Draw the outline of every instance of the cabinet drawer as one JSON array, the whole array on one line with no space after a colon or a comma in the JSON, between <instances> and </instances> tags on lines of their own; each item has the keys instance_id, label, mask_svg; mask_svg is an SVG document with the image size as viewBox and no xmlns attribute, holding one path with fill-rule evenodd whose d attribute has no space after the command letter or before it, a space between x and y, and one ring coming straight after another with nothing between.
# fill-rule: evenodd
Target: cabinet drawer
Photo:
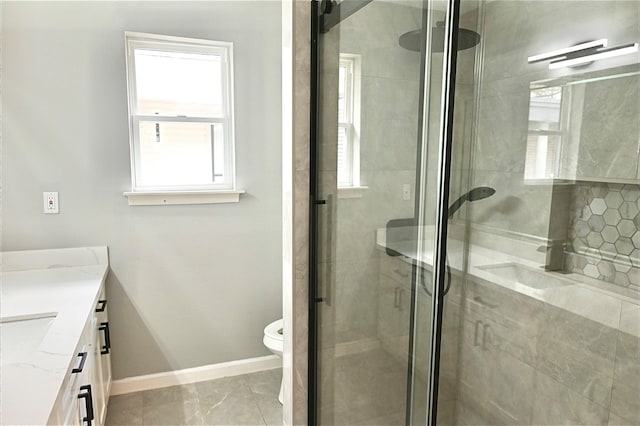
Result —
<instances>
[{"instance_id":1,"label":"cabinet drawer","mask_svg":"<svg viewBox=\"0 0 640 426\"><path fill-rule=\"evenodd\" d=\"M380 275L390 278L397 283L409 286L411 281L412 264L405 262L401 257L391 257L387 255L382 255L380 261Z\"/></svg>"}]
</instances>

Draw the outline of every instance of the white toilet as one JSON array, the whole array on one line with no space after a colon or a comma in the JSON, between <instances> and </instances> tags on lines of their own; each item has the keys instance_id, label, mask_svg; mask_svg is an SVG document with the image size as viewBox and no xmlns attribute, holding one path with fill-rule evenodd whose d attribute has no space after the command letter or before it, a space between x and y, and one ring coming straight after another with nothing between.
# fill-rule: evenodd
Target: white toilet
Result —
<instances>
[{"instance_id":1,"label":"white toilet","mask_svg":"<svg viewBox=\"0 0 640 426\"><path fill-rule=\"evenodd\" d=\"M283 343L283 320L279 319L267 325L264 329L264 334L263 343L270 351L282 359L284 341ZM280 392L279 390L278 400L282 405L283 401L283 384L281 381Z\"/></svg>"}]
</instances>

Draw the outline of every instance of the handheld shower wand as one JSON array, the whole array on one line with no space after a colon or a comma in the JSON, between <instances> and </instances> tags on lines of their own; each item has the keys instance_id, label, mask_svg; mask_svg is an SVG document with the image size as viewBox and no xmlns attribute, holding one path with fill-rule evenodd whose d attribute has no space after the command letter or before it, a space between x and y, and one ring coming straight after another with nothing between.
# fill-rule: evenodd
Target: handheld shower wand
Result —
<instances>
[{"instance_id":1,"label":"handheld shower wand","mask_svg":"<svg viewBox=\"0 0 640 426\"><path fill-rule=\"evenodd\" d=\"M450 205L448 209L448 219L451 219L456 212L461 208L466 201L472 202L484 199L489 197L495 194L496 190L490 187L477 187L472 189L458 198L455 202Z\"/></svg>"},{"instance_id":2,"label":"handheld shower wand","mask_svg":"<svg viewBox=\"0 0 640 426\"><path fill-rule=\"evenodd\" d=\"M453 216L467 201L472 202L487 198L495 194L496 190L490 187L476 187L461 196L448 207L448 219L451 219ZM451 272L447 257L445 257L447 273L447 283L444 290L444 294L446 295L450 289L451 285ZM420 284L424 291L430 296L433 294L426 288L424 281L424 269L420 267Z\"/></svg>"}]
</instances>

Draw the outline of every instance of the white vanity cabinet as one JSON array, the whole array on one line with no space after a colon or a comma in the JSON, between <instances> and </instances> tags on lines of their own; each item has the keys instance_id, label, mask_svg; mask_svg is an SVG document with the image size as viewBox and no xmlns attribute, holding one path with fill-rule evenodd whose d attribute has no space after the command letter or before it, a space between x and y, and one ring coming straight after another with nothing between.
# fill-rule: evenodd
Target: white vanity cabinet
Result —
<instances>
[{"instance_id":1,"label":"white vanity cabinet","mask_svg":"<svg viewBox=\"0 0 640 426\"><path fill-rule=\"evenodd\" d=\"M400 257L389 256L381 253L379 271L378 316L378 336L385 350L401 362L407 362L409 335L408 335L411 307L411 278L412 266Z\"/></svg>"},{"instance_id":2,"label":"white vanity cabinet","mask_svg":"<svg viewBox=\"0 0 640 426\"><path fill-rule=\"evenodd\" d=\"M82 336L77 347L77 357L74 357L71 364L67 375L64 380L62 388L50 417L49 424L55 424L77 426L87 425L89 420L91 420L91 425L95 424L93 420L92 373L93 368L92 364L93 360L92 353L92 329L93 321L89 321L83 332Z\"/></svg>"},{"instance_id":3,"label":"white vanity cabinet","mask_svg":"<svg viewBox=\"0 0 640 426\"><path fill-rule=\"evenodd\" d=\"M86 325L77 346L77 358L74 358L69 368L69 372L66 378L49 420L49 424L55 424L76 426L99 426L104 424L105 420L111 381L110 348L110 340L106 307L107 302L103 283L100 296Z\"/></svg>"},{"instance_id":4,"label":"white vanity cabinet","mask_svg":"<svg viewBox=\"0 0 640 426\"><path fill-rule=\"evenodd\" d=\"M41 425L45 424L91 426L104 424L111 381L110 362L110 344L107 312L105 304L105 283L109 272L108 247L93 247L0 252L3 264L0 273L0 322L3 331L0 349L0 424L20 424Z\"/></svg>"},{"instance_id":5,"label":"white vanity cabinet","mask_svg":"<svg viewBox=\"0 0 640 426\"><path fill-rule=\"evenodd\" d=\"M108 320L106 292L103 285L95 310L94 321L94 330L96 331L95 342L92 353L95 361L95 365L93 369L93 382L96 384L94 393L94 397L96 424L104 424L111 383L111 348L109 324Z\"/></svg>"}]
</instances>

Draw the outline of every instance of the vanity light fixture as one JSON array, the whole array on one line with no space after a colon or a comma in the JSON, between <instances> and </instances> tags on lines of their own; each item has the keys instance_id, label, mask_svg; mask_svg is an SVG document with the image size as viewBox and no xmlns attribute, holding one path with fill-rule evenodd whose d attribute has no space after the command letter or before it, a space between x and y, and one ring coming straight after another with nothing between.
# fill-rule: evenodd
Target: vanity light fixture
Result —
<instances>
[{"instance_id":1,"label":"vanity light fixture","mask_svg":"<svg viewBox=\"0 0 640 426\"><path fill-rule=\"evenodd\" d=\"M535 63L550 60L549 69L555 69L565 67L570 67L588 63L597 60L638 52L639 43L632 43L614 47L607 48L608 39L602 39L578 44L567 48L532 56L528 58L528 63Z\"/></svg>"},{"instance_id":2,"label":"vanity light fixture","mask_svg":"<svg viewBox=\"0 0 640 426\"><path fill-rule=\"evenodd\" d=\"M569 67L583 64L597 60L638 52L639 45L637 42L610 48L596 49L594 53L589 55L553 61L549 65L549 69L555 69L565 67Z\"/></svg>"},{"instance_id":3,"label":"vanity light fixture","mask_svg":"<svg viewBox=\"0 0 640 426\"><path fill-rule=\"evenodd\" d=\"M567 54L575 53L596 48L602 48L607 46L608 40L606 39L600 39L575 45L570 47L554 51L540 54L532 56L528 58L528 63L535 63L547 60L564 59Z\"/></svg>"}]
</instances>

